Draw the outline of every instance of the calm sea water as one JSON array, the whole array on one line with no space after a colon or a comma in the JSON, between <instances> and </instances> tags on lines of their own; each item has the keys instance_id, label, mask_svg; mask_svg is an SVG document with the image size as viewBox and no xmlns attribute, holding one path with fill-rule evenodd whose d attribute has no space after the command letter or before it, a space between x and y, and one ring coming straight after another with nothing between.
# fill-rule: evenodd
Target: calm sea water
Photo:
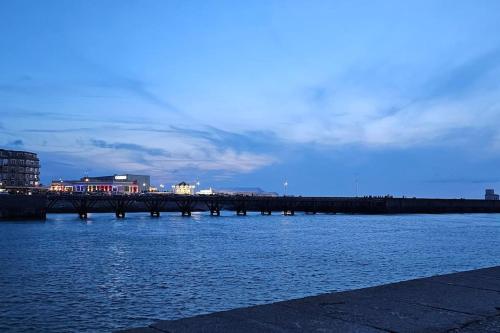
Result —
<instances>
[{"instance_id":1,"label":"calm sea water","mask_svg":"<svg viewBox=\"0 0 500 333\"><path fill-rule=\"evenodd\" d=\"M389 216L335 215L262 216L258 215L212 217L202 214L189 218L165 214L155 219L143 214L129 214L125 220L118 220L111 214L97 214L82 222L73 215L50 215L45 223L17 222L0 222L0 331L19 332L98 332L144 325L159 319L169 319L322 293L370 286L413 278L496 265L500 265L500 215L411 215Z\"/></svg>"}]
</instances>

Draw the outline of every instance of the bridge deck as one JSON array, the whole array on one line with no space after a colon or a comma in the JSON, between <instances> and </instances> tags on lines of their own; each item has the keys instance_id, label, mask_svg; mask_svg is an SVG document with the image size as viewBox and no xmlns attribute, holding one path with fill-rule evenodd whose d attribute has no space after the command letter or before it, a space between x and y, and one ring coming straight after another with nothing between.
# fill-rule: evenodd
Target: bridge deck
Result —
<instances>
[{"instance_id":1,"label":"bridge deck","mask_svg":"<svg viewBox=\"0 0 500 333\"><path fill-rule=\"evenodd\" d=\"M500 332L500 266L489 268L413 280L351 291L327 294L265 305L255 306L176 320L160 321L152 324L148 327L125 330L119 333L202 332L424 332L487 333Z\"/></svg>"},{"instance_id":2,"label":"bridge deck","mask_svg":"<svg viewBox=\"0 0 500 333\"><path fill-rule=\"evenodd\" d=\"M147 212L153 217L159 217L161 212L178 212L185 216L190 216L192 212L205 211L218 217L222 211L232 211L239 215L245 215L249 212L259 212L264 215L270 215L276 213L287 215L293 215L298 212L309 214L323 213L330 214L342 213L351 214L403 214L472 213L500 213L500 200L452 199L403 198L381 197L312 197L290 196L272 197L258 196L222 195L212 195L208 196L198 195L191 196L179 195L147 194L143 195L71 194L50 193L46 195L3 195L0 199L0 219L25 218L45 219L47 213L76 213L83 219L87 218L89 213L115 213L117 218L124 218L128 212Z\"/></svg>"},{"instance_id":3,"label":"bridge deck","mask_svg":"<svg viewBox=\"0 0 500 333\"><path fill-rule=\"evenodd\" d=\"M221 210L235 211L238 215L245 215L247 211L256 211L267 215L274 211L292 215L296 212L317 213L356 213L379 214L406 213L500 213L500 201L485 200L404 198L380 197L307 197L293 196L279 197L224 195L200 196L166 195L152 195L112 195L47 195L48 205L47 212L72 212L80 210L88 212L123 212L143 211L147 212L174 211L189 215L192 211L209 211L219 214Z\"/></svg>"}]
</instances>

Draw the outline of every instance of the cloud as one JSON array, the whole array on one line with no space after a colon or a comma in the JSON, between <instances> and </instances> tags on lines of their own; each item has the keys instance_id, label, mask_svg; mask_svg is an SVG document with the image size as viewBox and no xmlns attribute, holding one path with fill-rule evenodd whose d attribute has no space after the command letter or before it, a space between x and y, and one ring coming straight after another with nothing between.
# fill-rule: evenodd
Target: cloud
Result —
<instances>
[{"instance_id":1,"label":"cloud","mask_svg":"<svg viewBox=\"0 0 500 333\"><path fill-rule=\"evenodd\" d=\"M118 72L109 66L103 65L81 55L81 53L71 53L71 57L65 65L69 67L68 73L76 69L83 70L85 74L77 78L60 76L55 80L50 81L39 79L34 76L28 75L22 75L16 79L12 79L7 82L0 82L0 93L9 94L44 96L51 95L69 97L67 96L89 98L110 98L121 99L131 97L135 97L143 101L160 108L165 111L182 114L183 112L180 108L169 101L162 95L156 93L151 88L154 84L126 74L123 72ZM185 113L183 117L188 117Z\"/></svg>"},{"instance_id":2,"label":"cloud","mask_svg":"<svg viewBox=\"0 0 500 333\"><path fill-rule=\"evenodd\" d=\"M26 129L22 131L24 132L37 133L69 133L82 132L80 131L86 132L90 132L94 129L92 128L89 127L85 128L75 128L55 129Z\"/></svg>"},{"instance_id":3,"label":"cloud","mask_svg":"<svg viewBox=\"0 0 500 333\"><path fill-rule=\"evenodd\" d=\"M315 85L294 87L289 90L290 94L271 95L267 104L255 98L257 105L249 104L242 113L232 112L231 117L217 118L216 127L206 120L214 117L208 105L204 108L209 116L194 123L178 121L150 115L153 121L141 119L142 115L132 108L128 113L113 111L101 114L96 112L74 114L49 111L35 111L28 109L6 109L5 117L41 119L35 123L30 120L30 126L16 132L23 133L24 142L45 142L34 150L47 151L56 147L69 158L74 157L76 140L83 163L81 168L117 172L144 172L161 179L209 173L215 178L235 177L239 174L252 172L286 160L287 149L292 149L299 154L316 146L326 147L325 153L331 153L331 148L360 146L374 148L404 148L431 145L471 144L472 138L482 134L480 142L493 147L497 144L500 150L500 131L494 126L500 122L500 90L491 79L499 68L494 51L449 67L434 75L424 75L410 85L415 89L394 89L393 82L383 79L389 75L382 69L370 78L369 71L365 74L368 78L365 82L355 79L341 83L336 77ZM148 94L147 84L120 76L91 81L99 91L116 90L133 91L152 104L162 105L162 100L155 100L157 96ZM452 86L454 80L466 80L471 79L474 83ZM405 82L401 77L394 81ZM128 114L137 115L134 120ZM94 126L96 121L103 124Z\"/></svg>"},{"instance_id":4,"label":"cloud","mask_svg":"<svg viewBox=\"0 0 500 333\"><path fill-rule=\"evenodd\" d=\"M86 141L78 141L82 146L82 153L97 167L101 166L108 168L114 166L116 172L145 172L157 178L176 177L180 175L216 172L233 176L240 173L247 173L271 165L277 161L275 157L262 152L253 152L222 145L215 144L211 139L207 139L212 131L201 130L185 131L179 132L179 129L171 129L161 130L151 131L146 131L138 137L141 143L118 142L105 139L90 139ZM161 146L168 144L169 151ZM143 142L150 142L150 144L143 144ZM115 131L112 135L118 135ZM130 129L125 130L128 134Z\"/></svg>"},{"instance_id":5,"label":"cloud","mask_svg":"<svg viewBox=\"0 0 500 333\"><path fill-rule=\"evenodd\" d=\"M500 47L484 53L450 68L437 75L429 83L429 90L427 95L427 99L439 98L452 96L455 97L481 88L488 76L499 68L500 64ZM496 81L496 77L491 78Z\"/></svg>"},{"instance_id":6,"label":"cloud","mask_svg":"<svg viewBox=\"0 0 500 333\"><path fill-rule=\"evenodd\" d=\"M105 78L102 80L94 83L90 83L90 85L97 88L102 92L102 89L113 90L119 90L124 91L136 96L149 103L171 112L182 113L182 111L178 107L167 101L162 97L152 92L143 81L114 74L108 73L109 77Z\"/></svg>"},{"instance_id":7,"label":"cloud","mask_svg":"<svg viewBox=\"0 0 500 333\"><path fill-rule=\"evenodd\" d=\"M113 127L123 124L137 124L144 120L145 116L133 116L121 115L117 118L111 114L100 114L97 116L91 112L70 112L66 110L66 112L38 111L25 108L11 107L4 107L0 106L0 112L4 118L17 119L24 119L29 118L30 120L23 123L30 124L36 121L36 125L41 127L44 125L51 128L27 128L22 130L26 132L53 132L74 131L72 130L81 131L87 129L93 131L97 127L101 127L105 126L109 129L109 124L113 124ZM75 123L79 125L84 122L89 123L94 127L75 127ZM52 128L56 126L62 126L65 128Z\"/></svg>"},{"instance_id":8,"label":"cloud","mask_svg":"<svg viewBox=\"0 0 500 333\"><path fill-rule=\"evenodd\" d=\"M88 98L121 98L129 96L134 96L170 112L181 113L180 109L151 91L144 82L137 79L116 76L112 77L107 77L89 82L72 81L68 82L43 82L39 81L33 82L28 82L20 81L12 83L6 83L0 84L0 93L28 95L57 95L62 94L66 97L70 95ZM89 88L95 89L99 92L89 92ZM125 92L126 95L117 94L112 92Z\"/></svg>"},{"instance_id":9,"label":"cloud","mask_svg":"<svg viewBox=\"0 0 500 333\"><path fill-rule=\"evenodd\" d=\"M170 126L171 131L180 135L187 135L203 139L220 148L227 148L250 151L272 151L285 144L273 130L252 130L244 131L239 133L222 129L212 126L205 126L200 129L185 128L174 126Z\"/></svg>"},{"instance_id":10,"label":"cloud","mask_svg":"<svg viewBox=\"0 0 500 333\"><path fill-rule=\"evenodd\" d=\"M299 98L288 96L295 104L288 103L283 105L292 107L287 114L279 113L277 117L281 117L281 123L268 121L282 140L294 143L316 143L329 146L344 146L352 144L375 147L407 147L427 145L440 145L453 144L462 131L477 132L492 132L488 142L489 147L493 148L495 133L500 133L495 124L500 123L500 85L496 79L500 73L500 49L494 49L449 66L436 73L416 73L412 75L394 69L374 70L366 72L364 82L356 79L339 82L339 77L317 85L305 87ZM270 106L276 110L280 106Z\"/></svg>"},{"instance_id":11,"label":"cloud","mask_svg":"<svg viewBox=\"0 0 500 333\"><path fill-rule=\"evenodd\" d=\"M151 85L138 78L127 75L122 72L118 72L109 66L98 63L77 53L78 54L73 54L73 60L80 66L82 66L89 72L93 79L83 84L98 88L101 95L103 92L103 87L105 90L118 91L123 91L131 94L150 104L155 105L167 111L175 113L182 113L182 110L169 101L166 100L164 96L161 96L153 92L150 87Z\"/></svg>"},{"instance_id":12,"label":"cloud","mask_svg":"<svg viewBox=\"0 0 500 333\"><path fill-rule=\"evenodd\" d=\"M24 144L23 140L19 139L15 139L17 140L12 141L6 144L9 146L16 147L20 147L24 146Z\"/></svg>"},{"instance_id":13,"label":"cloud","mask_svg":"<svg viewBox=\"0 0 500 333\"><path fill-rule=\"evenodd\" d=\"M148 154L154 156L159 156L157 155L167 157L171 154L163 149L146 147L141 145L131 143L117 142L113 143L109 143L103 140L91 139L90 141L92 145L98 148L112 149L117 150L124 150Z\"/></svg>"},{"instance_id":14,"label":"cloud","mask_svg":"<svg viewBox=\"0 0 500 333\"><path fill-rule=\"evenodd\" d=\"M210 171L218 170L233 173L245 173L250 172L268 165L273 164L276 160L269 155L246 152L239 152L232 149L225 149L221 150L211 147L202 151L193 151L189 157L183 159L171 160L170 163L175 162L179 163L185 167L199 170Z\"/></svg>"}]
</instances>

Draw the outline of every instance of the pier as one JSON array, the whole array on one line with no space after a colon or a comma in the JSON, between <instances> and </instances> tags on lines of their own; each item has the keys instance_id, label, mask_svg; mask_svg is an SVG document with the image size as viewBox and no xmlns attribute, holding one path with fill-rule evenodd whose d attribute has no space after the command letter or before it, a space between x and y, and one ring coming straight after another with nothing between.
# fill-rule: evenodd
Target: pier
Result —
<instances>
[{"instance_id":1,"label":"pier","mask_svg":"<svg viewBox=\"0 0 500 333\"><path fill-rule=\"evenodd\" d=\"M482 269L418 279L368 288L343 292L325 294L299 299L220 312L175 320L158 321L146 327L123 330L118 333L130 333L249 332L365 332L369 333L406 332L491 333L500 331L500 266Z\"/></svg>"},{"instance_id":2,"label":"pier","mask_svg":"<svg viewBox=\"0 0 500 333\"><path fill-rule=\"evenodd\" d=\"M220 216L222 211L231 211L240 216L245 216L249 212L256 212L263 215L280 214L292 216L297 213L314 214L320 213L329 214L418 214L427 213L431 214L450 213L500 213L500 200L450 199L401 198L385 197L342 197L262 196L227 195L178 195L157 193L124 195L96 194L72 194L50 193L34 195L4 195L0 197L0 219L24 218L39 219L45 219L47 213L74 213L83 219L87 218L89 213L114 213L117 218L125 218L128 212L144 212L153 217L159 217L162 212L177 212L184 216L190 216L194 212L208 212L213 216Z\"/></svg>"}]
</instances>

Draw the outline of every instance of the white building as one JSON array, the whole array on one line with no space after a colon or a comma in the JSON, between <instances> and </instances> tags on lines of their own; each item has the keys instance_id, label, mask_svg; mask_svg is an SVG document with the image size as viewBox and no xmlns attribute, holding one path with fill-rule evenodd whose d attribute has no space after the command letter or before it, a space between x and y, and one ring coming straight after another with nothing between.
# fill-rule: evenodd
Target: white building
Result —
<instances>
[{"instance_id":1,"label":"white building","mask_svg":"<svg viewBox=\"0 0 500 333\"><path fill-rule=\"evenodd\" d=\"M196 193L196 194L201 195L211 195L215 194L215 192L211 187L208 189L204 189L197 192Z\"/></svg>"},{"instance_id":2,"label":"white building","mask_svg":"<svg viewBox=\"0 0 500 333\"><path fill-rule=\"evenodd\" d=\"M176 185L172 185L172 191L174 194L183 195L194 195L195 189L195 185L191 185L186 183L187 182L182 182Z\"/></svg>"}]
</instances>

